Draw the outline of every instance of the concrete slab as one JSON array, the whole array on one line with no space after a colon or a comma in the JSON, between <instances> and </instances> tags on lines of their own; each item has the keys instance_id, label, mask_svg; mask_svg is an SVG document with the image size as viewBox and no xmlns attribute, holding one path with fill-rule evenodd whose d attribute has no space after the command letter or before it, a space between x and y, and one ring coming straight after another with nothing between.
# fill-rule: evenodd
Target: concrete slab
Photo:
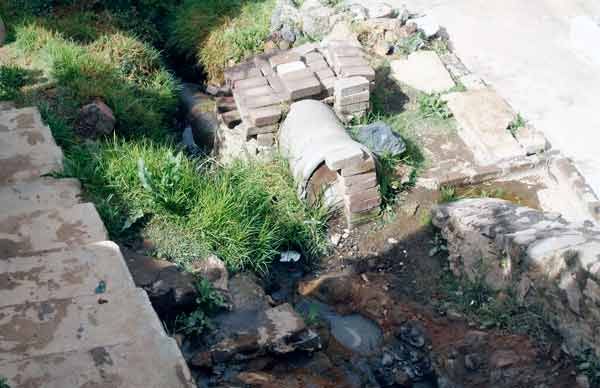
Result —
<instances>
[{"instance_id":1,"label":"concrete slab","mask_svg":"<svg viewBox=\"0 0 600 388\"><path fill-rule=\"evenodd\" d=\"M77 247L30 257L17 257L0 260L0 307L24 303L38 302L51 299L61 299L107 292L113 293L117 291L135 287L119 248L114 242L104 241L81 247Z\"/></svg>"},{"instance_id":2,"label":"concrete slab","mask_svg":"<svg viewBox=\"0 0 600 388\"><path fill-rule=\"evenodd\" d=\"M458 124L460 137L473 151L476 160L483 165L490 165L500 161L519 157L524 155L525 153L516 140L507 129L509 125L516 115L507 103L494 92L490 90L476 90L459 93L450 93L444 97Z\"/></svg>"},{"instance_id":3,"label":"concrete slab","mask_svg":"<svg viewBox=\"0 0 600 388\"><path fill-rule=\"evenodd\" d=\"M502 96L536 128L541 129L555 149L560 149L567 157L572 158L593 189L600 195L600 153L597 146L600 142L600 118L597 114L597 107L600 96L600 63L597 50L598 22L600 15L600 3L596 0L563 1L553 0L492 0L483 2L479 0L387 0L388 4L399 7L405 4L412 12L424 12L435 17L448 32L454 50L469 69L497 90ZM377 0L351 0L360 3L374 2Z\"/></svg>"},{"instance_id":4,"label":"concrete slab","mask_svg":"<svg viewBox=\"0 0 600 388\"><path fill-rule=\"evenodd\" d=\"M174 339L163 337L156 338L150 337L146 338L138 337L136 342L116 345L100 346L87 350L52 354L4 364L0 364L0 369L11 387L40 387L42 381L44 388L88 387L167 388L190 388L194 387L188 368Z\"/></svg>"},{"instance_id":5,"label":"concrete slab","mask_svg":"<svg viewBox=\"0 0 600 388\"><path fill-rule=\"evenodd\" d=\"M27 256L42 252L108 240L107 232L93 204L86 203L67 208L58 208L50 210L37 210L32 212L15 215L0 215L0 259L18 256Z\"/></svg>"},{"instance_id":6,"label":"concrete slab","mask_svg":"<svg viewBox=\"0 0 600 388\"><path fill-rule=\"evenodd\" d=\"M151 306L145 291L137 288L116 293L65 299L56 299L19 305L0 307L0 364L59 353L75 351L87 351L100 347L130 343L139 338L164 336L163 328Z\"/></svg>"},{"instance_id":7,"label":"concrete slab","mask_svg":"<svg viewBox=\"0 0 600 388\"><path fill-rule=\"evenodd\" d=\"M438 56L434 51L418 51L411 54L405 59L401 59L395 60L390 63L393 78L415 89L429 94L445 92L455 86L455 84L446 68Z\"/></svg>"},{"instance_id":8,"label":"concrete slab","mask_svg":"<svg viewBox=\"0 0 600 388\"><path fill-rule=\"evenodd\" d=\"M33 108L15 109L4 111L0 114L0 163L2 167L0 174L0 184L5 184L34 179L44 174L61 171L63 158L62 151L56 145L49 129L43 125L38 110Z\"/></svg>"},{"instance_id":9,"label":"concrete slab","mask_svg":"<svg viewBox=\"0 0 600 388\"><path fill-rule=\"evenodd\" d=\"M80 202L81 190L81 186L78 180L74 179L65 179L41 178L34 181L16 184L11 186L0 188L0 212L4 215L16 214L38 210L45 210L60 207L68 207L76 205Z\"/></svg>"}]
</instances>

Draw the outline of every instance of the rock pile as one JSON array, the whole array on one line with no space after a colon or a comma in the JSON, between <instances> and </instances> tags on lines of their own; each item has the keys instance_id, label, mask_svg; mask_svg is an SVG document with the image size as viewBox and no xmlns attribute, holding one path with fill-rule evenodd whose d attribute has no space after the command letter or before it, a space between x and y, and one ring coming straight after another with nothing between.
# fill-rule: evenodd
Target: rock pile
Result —
<instances>
[{"instance_id":1,"label":"rock pile","mask_svg":"<svg viewBox=\"0 0 600 388\"><path fill-rule=\"evenodd\" d=\"M600 342L596 334L598 319L600 315L600 229L589 223L581 225L569 223L556 214L546 213L498 199L468 199L439 206L433 211L433 222L441 231L448 244L450 255L450 268L457 275L465 275L472 279L480 276L493 289L511 289L523 304L540 304L548 315L550 324L562 334L567 349L574 354L590 348L600 355Z\"/></svg>"}]
</instances>

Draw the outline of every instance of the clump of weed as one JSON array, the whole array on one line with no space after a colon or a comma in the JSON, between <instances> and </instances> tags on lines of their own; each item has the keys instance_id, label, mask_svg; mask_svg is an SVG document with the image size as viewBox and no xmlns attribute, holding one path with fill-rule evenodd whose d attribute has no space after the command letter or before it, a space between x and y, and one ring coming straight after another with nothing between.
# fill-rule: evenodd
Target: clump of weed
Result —
<instances>
[{"instance_id":1,"label":"clump of weed","mask_svg":"<svg viewBox=\"0 0 600 388\"><path fill-rule=\"evenodd\" d=\"M579 371L587 376L591 387L596 387L600 386L600 360L592 349L587 349L581 353L576 356L577 368Z\"/></svg>"},{"instance_id":2,"label":"clump of weed","mask_svg":"<svg viewBox=\"0 0 600 388\"><path fill-rule=\"evenodd\" d=\"M419 112L423 118L431 119L446 120L452 117L452 114L449 109L446 102L442 99L440 94L429 94L431 95L423 94L418 99Z\"/></svg>"},{"instance_id":3,"label":"clump of weed","mask_svg":"<svg viewBox=\"0 0 600 388\"><path fill-rule=\"evenodd\" d=\"M426 47L428 43L427 37L420 31L400 40L396 45L396 49L395 51L401 54L408 55L414 52Z\"/></svg>"},{"instance_id":4,"label":"clump of weed","mask_svg":"<svg viewBox=\"0 0 600 388\"><path fill-rule=\"evenodd\" d=\"M196 287L198 294L196 301L196 307L194 311L188 314L183 314L176 317L174 324L175 332L184 334L190 336L199 336L207 331L213 330L214 326L210 318L219 311L225 308L226 304L225 300L221 294L213 288L210 282L202 278L196 283Z\"/></svg>"},{"instance_id":5,"label":"clump of weed","mask_svg":"<svg viewBox=\"0 0 600 388\"><path fill-rule=\"evenodd\" d=\"M516 115L516 116L509 124L507 128L507 130L511 133L513 137L515 137L520 128L524 128L527 124L527 122L520 113Z\"/></svg>"},{"instance_id":6,"label":"clump of weed","mask_svg":"<svg viewBox=\"0 0 600 388\"><path fill-rule=\"evenodd\" d=\"M271 12L274 4L274 0L269 0L258 2L246 0L186 0L176 11L172 21L170 47L189 57L196 57L203 66L211 81L218 82L222 80L224 69L228 66L263 50L263 44L269 33Z\"/></svg>"},{"instance_id":7,"label":"clump of weed","mask_svg":"<svg viewBox=\"0 0 600 388\"><path fill-rule=\"evenodd\" d=\"M0 388L10 388L8 381L5 377L1 376L0 377Z\"/></svg>"},{"instance_id":8,"label":"clump of weed","mask_svg":"<svg viewBox=\"0 0 600 388\"><path fill-rule=\"evenodd\" d=\"M11 100L16 98L19 96L21 88L27 84L27 71L17 66L7 65L0 65L0 100Z\"/></svg>"}]
</instances>

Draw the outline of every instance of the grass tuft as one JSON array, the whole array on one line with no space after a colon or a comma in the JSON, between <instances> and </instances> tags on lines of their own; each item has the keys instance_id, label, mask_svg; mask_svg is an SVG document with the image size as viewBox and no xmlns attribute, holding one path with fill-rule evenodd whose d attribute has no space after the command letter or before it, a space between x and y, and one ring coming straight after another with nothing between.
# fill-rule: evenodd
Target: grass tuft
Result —
<instances>
[{"instance_id":1,"label":"grass tuft","mask_svg":"<svg viewBox=\"0 0 600 388\"><path fill-rule=\"evenodd\" d=\"M24 69L17 66L7 65L0 65L0 100L11 100L17 98L20 93L20 89L27 84L28 72Z\"/></svg>"}]
</instances>

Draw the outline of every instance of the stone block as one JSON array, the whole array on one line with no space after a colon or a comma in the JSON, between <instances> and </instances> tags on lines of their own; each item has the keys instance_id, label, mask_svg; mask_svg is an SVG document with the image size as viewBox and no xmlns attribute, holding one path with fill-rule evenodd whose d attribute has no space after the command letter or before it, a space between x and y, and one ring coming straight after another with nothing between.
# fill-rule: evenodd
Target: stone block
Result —
<instances>
[{"instance_id":1,"label":"stone block","mask_svg":"<svg viewBox=\"0 0 600 388\"><path fill-rule=\"evenodd\" d=\"M306 43L299 46L293 48L291 51L300 55L303 57L305 57L310 54L317 51L319 47L320 47L318 43Z\"/></svg>"},{"instance_id":2,"label":"stone block","mask_svg":"<svg viewBox=\"0 0 600 388\"><path fill-rule=\"evenodd\" d=\"M247 139L252 136L256 136L261 134L265 134L276 133L279 127L277 124L270 124L272 125L256 126L249 125L245 125L240 129L242 129L242 133L245 137Z\"/></svg>"},{"instance_id":3,"label":"stone block","mask_svg":"<svg viewBox=\"0 0 600 388\"><path fill-rule=\"evenodd\" d=\"M366 66L357 66L355 67L343 67L338 74L345 78L356 77L360 76L365 78L370 81L375 81L375 72L372 67Z\"/></svg>"},{"instance_id":4,"label":"stone block","mask_svg":"<svg viewBox=\"0 0 600 388\"><path fill-rule=\"evenodd\" d=\"M377 174L373 171L366 173L343 177L341 176L339 177L339 181L343 188L346 194L354 193L372 188L378 185Z\"/></svg>"},{"instance_id":5,"label":"stone block","mask_svg":"<svg viewBox=\"0 0 600 388\"><path fill-rule=\"evenodd\" d=\"M343 108L344 106L357 104L359 103L368 102L370 97L370 93L368 90L362 92L342 97L340 96L335 96L335 102L336 108L338 107Z\"/></svg>"},{"instance_id":6,"label":"stone block","mask_svg":"<svg viewBox=\"0 0 600 388\"><path fill-rule=\"evenodd\" d=\"M380 206L381 202L381 197L378 186L353 194L349 195L344 195L344 200L346 209L348 213L358 213L368 211Z\"/></svg>"},{"instance_id":7,"label":"stone block","mask_svg":"<svg viewBox=\"0 0 600 388\"><path fill-rule=\"evenodd\" d=\"M267 106L269 107L264 107L252 109L249 110L249 119L251 124L258 127L276 123L280 120L282 113L281 106Z\"/></svg>"},{"instance_id":8,"label":"stone block","mask_svg":"<svg viewBox=\"0 0 600 388\"><path fill-rule=\"evenodd\" d=\"M267 81L265 77L259 76L256 77L238 80L233 82L233 85L235 89L249 89L267 85Z\"/></svg>"},{"instance_id":9,"label":"stone block","mask_svg":"<svg viewBox=\"0 0 600 388\"><path fill-rule=\"evenodd\" d=\"M94 295L100 282L104 282L106 292L115 292L135 287L119 248L116 244L110 241L104 241L83 246L74 247L27 257L16 257L0 260L0 272L5 282L2 287L3 296L0 300L0 307L10 305L16 305L24 303L39 302L52 299L63 299L77 296Z\"/></svg>"},{"instance_id":10,"label":"stone block","mask_svg":"<svg viewBox=\"0 0 600 388\"><path fill-rule=\"evenodd\" d=\"M379 217L380 211L379 207L376 207L362 212L346 213L346 217L347 223L350 228L363 224L370 222L374 220Z\"/></svg>"},{"instance_id":11,"label":"stone block","mask_svg":"<svg viewBox=\"0 0 600 388\"><path fill-rule=\"evenodd\" d=\"M335 91L334 94L340 98L359 93L369 90L369 80L364 77L360 76L358 77L344 78L336 80L334 87Z\"/></svg>"},{"instance_id":12,"label":"stone block","mask_svg":"<svg viewBox=\"0 0 600 388\"><path fill-rule=\"evenodd\" d=\"M342 169L340 173L341 177L348 177L368 172L375 171L375 161L372 156L365 153L365 154L361 162L353 166Z\"/></svg>"},{"instance_id":13,"label":"stone block","mask_svg":"<svg viewBox=\"0 0 600 388\"><path fill-rule=\"evenodd\" d=\"M0 243L0 259L9 257L30 255L49 250L60 249L108 240L107 232L93 204L87 203L65 208L55 208L47 210L40 210L13 215L1 214L0 219L0 232L2 236Z\"/></svg>"},{"instance_id":14,"label":"stone block","mask_svg":"<svg viewBox=\"0 0 600 388\"><path fill-rule=\"evenodd\" d=\"M329 46L328 50L333 59L336 59L346 57L359 57L364 56L364 52L361 48L345 44L345 41L340 44L334 44Z\"/></svg>"},{"instance_id":15,"label":"stone block","mask_svg":"<svg viewBox=\"0 0 600 388\"><path fill-rule=\"evenodd\" d=\"M283 83L286 89L287 96L293 101L312 96L318 95L322 90L321 84L313 74L311 77L303 79L283 79Z\"/></svg>"},{"instance_id":16,"label":"stone block","mask_svg":"<svg viewBox=\"0 0 600 388\"><path fill-rule=\"evenodd\" d=\"M335 82L337 79L336 77L332 77L330 78L320 79L321 84L324 90L326 90L329 96L333 95Z\"/></svg>"},{"instance_id":17,"label":"stone block","mask_svg":"<svg viewBox=\"0 0 600 388\"><path fill-rule=\"evenodd\" d=\"M307 68L302 68L304 69L300 69L281 75L281 77L280 77L282 81L292 80L307 79L313 77L314 77L314 72Z\"/></svg>"},{"instance_id":18,"label":"stone block","mask_svg":"<svg viewBox=\"0 0 600 388\"><path fill-rule=\"evenodd\" d=\"M434 93L441 93L453 88L455 84L446 68L438 56L434 51L418 51L411 54L405 59L393 60L391 64L392 77L398 81L408 85L413 88L429 94Z\"/></svg>"},{"instance_id":19,"label":"stone block","mask_svg":"<svg viewBox=\"0 0 600 388\"><path fill-rule=\"evenodd\" d=\"M300 61L301 59L301 54L298 53L293 51L289 51L284 53L280 54L274 56L269 59L269 63L271 64L271 67L275 68L279 65L291 62Z\"/></svg>"},{"instance_id":20,"label":"stone block","mask_svg":"<svg viewBox=\"0 0 600 388\"><path fill-rule=\"evenodd\" d=\"M336 111L337 111L342 114L351 114L359 112L363 112L369 110L370 106L370 104L367 100L367 102L362 102L351 104L338 106L337 104L335 105Z\"/></svg>"},{"instance_id":21,"label":"stone block","mask_svg":"<svg viewBox=\"0 0 600 388\"><path fill-rule=\"evenodd\" d=\"M273 74L274 75L268 76L266 77L268 81L269 84L274 91L276 93L280 94L284 92L285 92L285 88L280 78L277 76Z\"/></svg>"},{"instance_id":22,"label":"stone block","mask_svg":"<svg viewBox=\"0 0 600 388\"><path fill-rule=\"evenodd\" d=\"M255 66L253 62L246 62L229 68L224 71L224 77L227 83L231 85L236 81L249 78L257 77L261 76L260 70Z\"/></svg>"},{"instance_id":23,"label":"stone block","mask_svg":"<svg viewBox=\"0 0 600 388\"><path fill-rule=\"evenodd\" d=\"M254 97L267 95L275 93L274 92L274 90L268 85L264 85L262 86L254 87L246 89L243 89L236 91L236 95L240 96L241 97Z\"/></svg>"},{"instance_id":24,"label":"stone block","mask_svg":"<svg viewBox=\"0 0 600 388\"><path fill-rule=\"evenodd\" d=\"M311 71L316 72L320 70L329 69L331 69L330 68L326 61L323 59L324 60L320 60L309 63L308 65Z\"/></svg>"},{"instance_id":25,"label":"stone block","mask_svg":"<svg viewBox=\"0 0 600 388\"><path fill-rule=\"evenodd\" d=\"M331 68L327 68L325 69L320 69L322 70L315 71L315 76L320 80L335 78L335 75Z\"/></svg>"},{"instance_id":26,"label":"stone block","mask_svg":"<svg viewBox=\"0 0 600 388\"><path fill-rule=\"evenodd\" d=\"M353 57L347 56L349 57L342 57L334 58L333 67L338 75L342 70L343 68L352 67L370 67L366 59L362 57L358 57L351 56Z\"/></svg>"},{"instance_id":27,"label":"stone block","mask_svg":"<svg viewBox=\"0 0 600 388\"><path fill-rule=\"evenodd\" d=\"M290 62L278 65L276 68L279 75L282 76L288 73L292 73L297 71L300 70L306 69L306 65L301 61L293 61L295 62Z\"/></svg>"},{"instance_id":28,"label":"stone block","mask_svg":"<svg viewBox=\"0 0 600 388\"><path fill-rule=\"evenodd\" d=\"M260 108L275 105L281 103L282 101L280 97L273 93L272 94L260 96L244 98L244 105L249 109Z\"/></svg>"},{"instance_id":29,"label":"stone block","mask_svg":"<svg viewBox=\"0 0 600 388\"><path fill-rule=\"evenodd\" d=\"M329 152L325 157L325 162L328 168L332 170L340 170L345 168L349 168L355 165L362 163L365 153L359 145L351 143L348 143L335 150Z\"/></svg>"},{"instance_id":30,"label":"stone block","mask_svg":"<svg viewBox=\"0 0 600 388\"><path fill-rule=\"evenodd\" d=\"M29 212L39 210L49 210L58 207L68 207L73 206L80 202L81 190L81 186L78 180L74 179L57 179L45 177L31 182L22 183L0 188L0 207L4 215L11 215Z\"/></svg>"},{"instance_id":31,"label":"stone block","mask_svg":"<svg viewBox=\"0 0 600 388\"><path fill-rule=\"evenodd\" d=\"M324 61L324 57L321 53L314 51L308 53L303 55L303 58L306 63L310 65L310 64L315 62Z\"/></svg>"},{"instance_id":32,"label":"stone block","mask_svg":"<svg viewBox=\"0 0 600 388\"><path fill-rule=\"evenodd\" d=\"M258 146L262 146L269 147L274 145L275 143L275 133L263 133L257 135L257 140Z\"/></svg>"}]
</instances>

